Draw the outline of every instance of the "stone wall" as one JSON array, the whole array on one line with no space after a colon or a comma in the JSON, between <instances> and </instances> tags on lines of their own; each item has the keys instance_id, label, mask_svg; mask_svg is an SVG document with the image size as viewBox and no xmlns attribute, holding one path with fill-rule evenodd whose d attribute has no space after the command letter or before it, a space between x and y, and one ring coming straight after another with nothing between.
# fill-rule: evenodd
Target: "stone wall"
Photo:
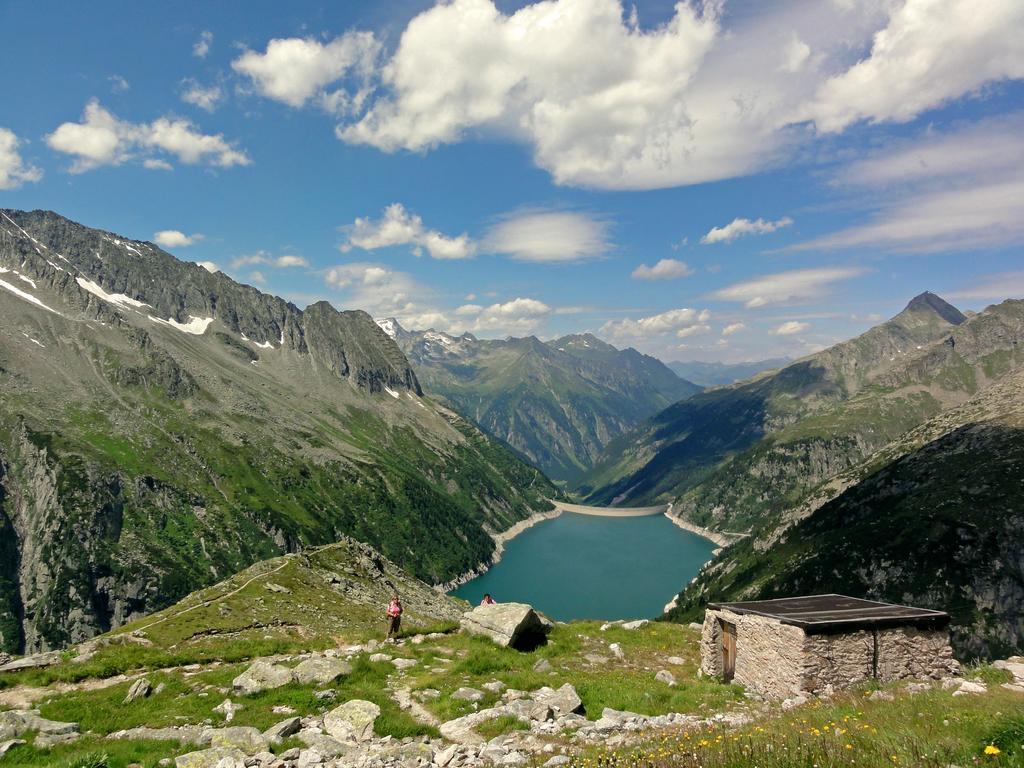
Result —
<instances>
[{"instance_id":1,"label":"stone wall","mask_svg":"<svg viewBox=\"0 0 1024 768\"><path fill-rule=\"evenodd\" d=\"M786 698L802 692L819 693L827 686L842 688L875 677L882 682L906 679L942 678L959 673L959 664L954 660L947 630L927 630L905 627L878 630L878 655L876 667L874 630L862 630L844 633L807 635L803 630L766 617L708 609L705 615L701 644L702 671L706 676L721 677L723 673L721 621L729 622L736 627L736 660L734 681L769 698Z\"/></svg>"},{"instance_id":2,"label":"stone wall","mask_svg":"<svg viewBox=\"0 0 1024 768\"><path fill-rule=\"evenodd\" d=\"M708 609L705 615L701 642L702 670L704 674L719 677L723 674L722 659L721 620L736 626L736 641L737 653L734 682L768 697L786 697L794 695L802 689L805 668L804 633L801 629L761 616L734 613L730 611Z\"/></svg>"}]
</instances>

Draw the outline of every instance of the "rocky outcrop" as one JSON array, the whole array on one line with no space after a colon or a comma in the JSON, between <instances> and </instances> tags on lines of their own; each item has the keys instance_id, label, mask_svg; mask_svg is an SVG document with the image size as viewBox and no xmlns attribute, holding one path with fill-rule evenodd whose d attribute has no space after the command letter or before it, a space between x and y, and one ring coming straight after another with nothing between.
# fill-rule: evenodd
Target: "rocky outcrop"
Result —
<instances>
[{"instance_id":1,"label":"rocky outcrop","mask_svg":"<svg viewBox=\"0 0 1024 768\"><path fill-rule=\"evenodd\" d=\"M526 651L532 650L546 641L546 637L552 628L551 622L539 614L530 605L519 603L499 603L491 605L481 605L464 614L460 623L463 630L470 633L488 637L501 646Z\"/></svg>"}]
</instances>

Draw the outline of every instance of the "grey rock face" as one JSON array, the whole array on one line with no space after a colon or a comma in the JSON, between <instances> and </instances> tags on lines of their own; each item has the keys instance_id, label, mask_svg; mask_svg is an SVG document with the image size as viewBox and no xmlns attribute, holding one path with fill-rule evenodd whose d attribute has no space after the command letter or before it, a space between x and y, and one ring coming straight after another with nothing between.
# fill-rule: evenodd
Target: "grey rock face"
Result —
<instances>
[{"instance_id":1,"label":"grey rock face","mask_svg":"<svg viewBox=\"0 0 1024 768\"><path fill-rule=\"evenodd\" d=\"M342 740L366 741L373 738L374 732L373 728L375 719L379 716L381 711L379 706L371 702L356 699L348 701L327 713L324 717L324 728L331 737Z\"/></svg>"},{"instance_id":2,"label":"grey rock face","mask_svg":"<svg viewBox=\"0 0 1024 768\"><path fill-rule=\"evenodd\" d=\"M293 670L293 677L297 683L305 685L327 685L342 676L351 673L352 669L351 665L343 659L324 657L313 657L299 663Z\"/></svg>"},{"instance_id":3,"label":"grey rock face","mask_svg":"<svg viewBox=\"0 0 1024 768\"><path fill-rule=\"evenodd\" d=\"M260 660L255 662L244 672L233 680L233 689L241 695L249 695L270 689L277 688L292 682L293 678L292 670Z\"/></svg>"}]
</instances>

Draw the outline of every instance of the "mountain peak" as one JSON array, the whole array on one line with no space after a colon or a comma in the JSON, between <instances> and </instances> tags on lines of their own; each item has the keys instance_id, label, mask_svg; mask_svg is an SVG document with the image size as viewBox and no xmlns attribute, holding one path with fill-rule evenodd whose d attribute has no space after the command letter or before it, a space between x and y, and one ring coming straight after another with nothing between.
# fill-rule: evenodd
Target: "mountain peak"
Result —
<instances>
[{"instance_id":1,"label":"mountain peak","mask_svg":"<svg viewBox=\"0 0 1024 768\"><path fill-rule=\"evenodd\" d=\"M390 337L394 339L405 330L394 317L389 318L375 319L376 324Z\"/></svg>"},{"instance_id":2,"label":"mountain peak","mask_svg":"<svg viewBox=\"0 0 1024 768\"><path fill-rule=\"evenodd\" d=\"M926 291L912 299L903 311L916 313L925 312L933 313L952 325L959 325L967 319L962 312L936 294Z\"/></svg>"}]
</instances>

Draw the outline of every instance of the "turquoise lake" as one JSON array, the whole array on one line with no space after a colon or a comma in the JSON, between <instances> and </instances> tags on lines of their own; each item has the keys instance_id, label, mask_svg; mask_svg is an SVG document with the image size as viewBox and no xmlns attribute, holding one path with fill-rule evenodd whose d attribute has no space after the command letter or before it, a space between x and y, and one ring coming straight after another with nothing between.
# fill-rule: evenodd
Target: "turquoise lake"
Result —
<instances>
[{"instance_id":1,"label":"turquoise lake","mask_svg":"<svg viewBox=\"0 0 1024 768\"><path fill-rule=\"evenodd\" d=\"M489 571L450 593L477 604L488 591L499 602L527 602L556 620L653 618L661 614L664 607L697 573L717 546L710 541L677 527L663 515L617 518L564 513L557 518L539 523L507 543L502 560Z\"/></svg>"}]
</instances>

